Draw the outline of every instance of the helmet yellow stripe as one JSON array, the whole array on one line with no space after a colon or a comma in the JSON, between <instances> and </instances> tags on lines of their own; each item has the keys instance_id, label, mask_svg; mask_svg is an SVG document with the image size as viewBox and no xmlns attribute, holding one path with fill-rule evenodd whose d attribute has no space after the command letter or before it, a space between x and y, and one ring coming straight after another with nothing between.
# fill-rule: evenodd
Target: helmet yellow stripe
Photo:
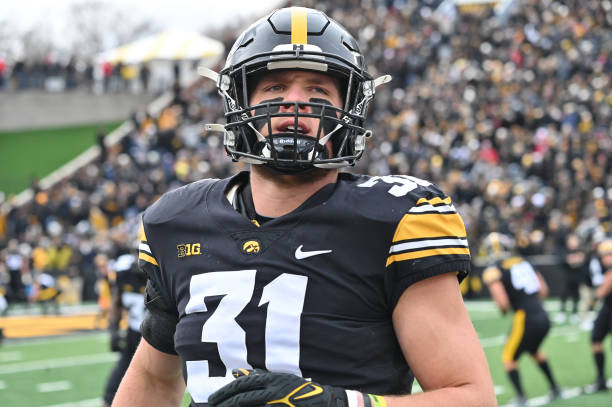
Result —
<instances>
[{"instance_id":1,"label":"helmet yellow stripe","mask_svg":"<svg viewBox=\"0 0 612 407\"><path fill-rule=\"evenodd\" d=\"M300 7L291 7L291 44L307 44L307 9Z\"/></svg>"}]
</instances>

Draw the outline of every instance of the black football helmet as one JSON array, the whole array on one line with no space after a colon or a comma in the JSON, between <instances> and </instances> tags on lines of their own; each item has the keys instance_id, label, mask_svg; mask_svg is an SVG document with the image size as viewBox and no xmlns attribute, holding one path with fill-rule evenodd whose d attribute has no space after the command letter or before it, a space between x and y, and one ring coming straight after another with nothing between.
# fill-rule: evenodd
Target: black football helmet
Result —
<instances>
[{"instance_id":1,"label":"black football helmet","mask_svg":"<svg viewBox=\"0 0 612 407\"><path fill-rule=\"evenodd\" d=\"M482 240L481 252L485 259L492 262L501 260L511 256L513 253L516 246L516 243L514 239L508 235L497 232L491 232Z\"/></svg>"},{"instance_id":2,"label":"black football helmet","mask_svg":"<svg viewBox=\"0 0 612 407\"><path fill-rule=\"evenodd\" d=\"M387 75L374 80L368 71L357 41L339 24L320 11L299 7L290 7L277 10L253 24L243 32L235 42L227 57L226 64L219 74L205 68L200 68L200 74L216 81L218 90L223 99L227 125L206 125L207 130L224 131L224 147L233 160L265 165L282 173L298 173L314 168L335 168L353 165L361 156L365 147L365 138L372 134L364 128L368 105L373 99L376 85L390 81L391 77ZM251 106L249 102L249 92L253 90L259 76L270 71L287 69L314 71L332 76L339 82L344 107L339 108L322 99L311 99L307 102L276 100L267 101ZM296 125L281 132L265 135L259 132L274 117L293 117ZM315 138L301 134L297 124L300 117L320 118ZM296 106L291 112L281 112L280 106ZM331 153L324 147L331 141Z\"/></svg>"}]
</instances>

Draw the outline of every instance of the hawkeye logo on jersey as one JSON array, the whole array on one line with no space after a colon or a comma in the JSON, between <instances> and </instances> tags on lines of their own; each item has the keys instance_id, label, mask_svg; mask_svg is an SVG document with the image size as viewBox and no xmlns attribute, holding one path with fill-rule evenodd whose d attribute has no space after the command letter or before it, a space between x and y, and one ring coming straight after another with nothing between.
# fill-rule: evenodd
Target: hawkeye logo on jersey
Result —
<instances>
[{"instance_id":1,"label":"hawkeye logo on jersey","mask_svg":"<svg viewBox=\"0 0 612 407\"><path fill-rule=\"evenodd\" d=\"M260 253L261 249L261 245L258 241L254 240L251 240L247 241L243 244L242 249L243 253L250 255L256 254Z\"/></svg>"},{"instance_id":2,"label":"hawkeye logo on jersey","mask_svg":"<svg viewBox=\"0 0 612 407\"><path fill-rule=\"evenodd\" d=\"M181 244L177 245L177 254L178 258L183 258L187 256L198 255L202 254L201 253L201 244L199 243L194 243L192 244L189 243L185 244Z\"/></svg>"}]
</instances>

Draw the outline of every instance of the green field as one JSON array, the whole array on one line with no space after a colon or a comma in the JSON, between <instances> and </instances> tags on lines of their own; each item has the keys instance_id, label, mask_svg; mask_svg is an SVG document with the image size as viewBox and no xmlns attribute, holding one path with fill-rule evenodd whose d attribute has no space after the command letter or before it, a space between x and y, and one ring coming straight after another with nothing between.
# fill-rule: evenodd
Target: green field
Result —
<instances>
[{"instance_id":1,"label":"green field","mask_svg":"<svg viewBox=\"0 0 612 407\"><path fill-rule=\"evenodd\" d=\"M106 333L94 333L44 339L11 340L0 346L0 406L57 407L97 407L101 405L101 395L106 378L117 356L108 351L108 338ZM564 391L564 399L549 403L547 397L548 389L545 381L532 360L526 356L520 362L523 385L530 399L530 406L568 407L572 406L609 407L612 403L612 393L580 394L580 389L594 381L595 373L589 347L589 333L578 326L566 324L554 326L546 340L543 348L549 356L550 365ZM468 308L488 358L500 406L510 406L514 395L500 361L500 354L505 335L511 322L509 316L501 316L490 301L468 302ZM612 357L609 338L606 343L608 377L612 378ZM549 302L548 306L556 309L557 302ZM183 406L188 404L186 397Z\"/></svg>"},{"instance_id":2,"label":"green field","mask_svg":"<svg viewBox=\"0 0 612 407\"><path fill-rule=\"evenodd\" d=\"M119 126L121 122L113 122L60 128L7 132L0 132L0 190L8 195L18 193L30 186L31 180L35 178L41 179L78 155L96 143L95 135L100 126L110 132Z\"/></svg>"}]
</instances>

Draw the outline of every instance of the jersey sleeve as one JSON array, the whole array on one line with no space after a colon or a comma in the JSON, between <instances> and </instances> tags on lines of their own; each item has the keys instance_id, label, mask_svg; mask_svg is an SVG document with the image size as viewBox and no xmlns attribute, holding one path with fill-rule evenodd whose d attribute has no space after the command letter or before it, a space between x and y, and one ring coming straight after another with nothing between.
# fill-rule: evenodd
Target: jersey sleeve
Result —
<instances>
[{"instance_id":1,"label":"jersey sleeve","mask_svg":"<svg viewBox=\"0 0 612 407\"><path fill-rule=\"evenodd\" d=\"M148 280L145 299L146 313L144 319L141 325L141 333L148 343L157 349L165 353L176 354L173 343L173 339L176 326L178 322L178 314L176 308L171 306L172 303L164 292L164 288L160 277L161 273L158 261L150 247L145 229L144 216L139 231L139 243L138 266L146 275Z\"/></svg>"},{"instance_id":2,"label":"jersey sleeve","mask_svg":"<svg viewBox=\"0 0 612 407\"><path fill-rule=\"evenodd\" d=\"M471 260L465 225L450 198L433 184L421 188L415 192L414 205L405 211L401 219L396 226L386 262L387 269L391 276L392 296L391 300L394 305L405 289L417 282L426 278L450 272L456 272L460 283L470 271Z\"/></svg>"}]
</instances>

